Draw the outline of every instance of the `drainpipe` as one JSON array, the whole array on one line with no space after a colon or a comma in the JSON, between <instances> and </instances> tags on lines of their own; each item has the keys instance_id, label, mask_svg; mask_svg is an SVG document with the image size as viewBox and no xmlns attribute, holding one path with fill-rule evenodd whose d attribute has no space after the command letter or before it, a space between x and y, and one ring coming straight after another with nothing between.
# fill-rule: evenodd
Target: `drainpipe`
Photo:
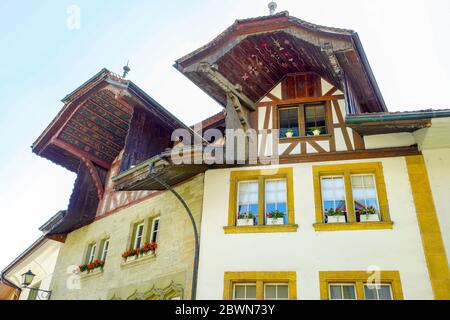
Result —
<instances>
[{"instance_id":1,"label":"drainpipe","mask_svg":"<svg viewBox=\"0 0 450 320\"><path fill-rule=\"evenodd\" d=\"M185 209L190 219L193 228L194 234L194 260L193 273L191 295L191 300L196 300L196 294L198 274L199 256L199 239L197 227L192 213L189 207L185 201L177 191L175 190L167 183L151 172L153 168L153 162L149 166L148 177L152 178L160 184L167 190L171 192L181 203Z\"/></svg>"},{"instance_id":2,"label":"drainpipe","mask_svg":"<svg viewBox=\"0 0 450 320\"><path fill-rule=\"evenodd\" d=\"M6 273L2 272L0 274L0 281L9 286L15 289L16 289L17 298L18 297L19 297L21 293L22 289L7 279L6 280L5 274ZM18 295L17 293L18 291Z\"/></svg>"}]
</instances>

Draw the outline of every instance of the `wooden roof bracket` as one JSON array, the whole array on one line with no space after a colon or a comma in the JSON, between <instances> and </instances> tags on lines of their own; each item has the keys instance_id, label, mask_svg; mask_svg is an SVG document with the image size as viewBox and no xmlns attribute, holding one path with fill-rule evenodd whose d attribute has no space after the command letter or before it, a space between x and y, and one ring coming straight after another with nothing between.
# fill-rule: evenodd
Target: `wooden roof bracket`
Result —
<instances>
[{"instance_id":1,"label":"wooden roof bracket","mask_svg":"<svg viewBox=\"0 0 450 320\"><path fill-rule=\"evenodd\" d=\"M327 42L321 45L321 51L325 53L328 58L332 68L335 74L336 79L338 80L341 85L342 85L343 81L343 71L340 65L333 49L333 45L331 43Z\"/></svg>"},{"instance_id":2,"label":"wooden roof bracket","mask_svg":"<svg viewBox=\"0 0 450 320\"><path fill-rule=\"evenodd\" d=\"M256 109L255 103L242 92L242 88L238 85L234 85L218 72L217 66L211 65L207 62L200 62L198 66L197 71L202 73L210 80L220 87L222 90L228 94L231 93L242 101L251 111L255 111Z\"/></svg>"}]
</instances>

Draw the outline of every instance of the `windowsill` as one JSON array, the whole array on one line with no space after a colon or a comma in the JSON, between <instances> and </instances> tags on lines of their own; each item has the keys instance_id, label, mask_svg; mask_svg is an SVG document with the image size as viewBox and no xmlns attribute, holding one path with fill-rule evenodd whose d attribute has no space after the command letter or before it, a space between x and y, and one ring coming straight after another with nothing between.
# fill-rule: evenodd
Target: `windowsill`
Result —
<instances>
[{"instance_id":1,"label":"windowsill","mask_svg":"<svg viewBox=\"0 0 450 320\"><path fill-rule=\"evenodd\" d=\"M296 232L298 228L298 224L291 225L266 225L244 226L227 226L223 227L225 234L248 233L274 233L281 232L279 233L286 232Z\"/></svg>"},{"instance_id":2,"label":"windowsill","mask_svg":"<svg viewBox=\"0 0 450 320\"><path fill-rule=\"evenodd\" d=\"M98 268L88 273L86 271L82 273L81 272L80 279L81 281L94 278L99 277L103 275L103 268Z\"/></svg>"},{"instance_id":3,"label":"windowsill","mask_svg":"<svg viewBox=\"0 0 450 320\"><path fill-rule=\"evenodd\" d=\"M342 223L319 223L313 224L315 231L338 231L359 230L374 230L393 229L393 222L391 221L385 222L364 222Z\"/></svg>"},{"instance_id":4,"label":"windowsill","mask_svg":"<svg viewBox=\"0 0 450 320\"><path fill-rule=\"evenodd\" d=\"M279 142L282 143L286 143L295 141L299 141L318 140L327 140L331 138L331 134L320 134L322 135L313 136L315 135L307 136L295 136L290 138L286 137L279 137Z\"/></svg>"},{"instance_id":5,"label":"windowsill","mask_svg":"<svg viewBox=\"0 0 450 320\"><path fill-rule=\"evenodd\" d=\"M121 268L126 268L132 266L134 266L149 262L150 261L156 259L156 254L154 253L148 253L150 254L145 254L147 255L137 257L135 260L131 260L123 261L121 264Z\"/></svg>"}]
</instances>

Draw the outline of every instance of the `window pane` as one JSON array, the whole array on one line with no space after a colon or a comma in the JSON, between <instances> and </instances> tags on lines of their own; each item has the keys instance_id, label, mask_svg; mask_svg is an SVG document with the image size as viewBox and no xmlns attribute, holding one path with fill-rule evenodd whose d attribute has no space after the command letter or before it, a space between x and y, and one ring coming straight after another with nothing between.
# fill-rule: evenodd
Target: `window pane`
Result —
<instances>
[{"instance_id":1,"label":"window pane","mask_svg":"<svg viewBox=\"0 0 450 320\"><path fill-rule=\"evenodd\" d=\"M381 285L378 291L379 299L382 300L392 300L391 289L390 285Z\"/></svg>"},{"instance_id":2,"label":"window pane","mask_svg":"<svg viewBox=\"0 0 450 320\"><path fill-rule=\"evenodd\" d=\"M277 288L277 298L280 299L287 299L289 298L288 291L288 285L279 285Z\"/></svg>"},{"instance_id":3,"label":"window pane","mask_svg":"<svg viewBox=\"0 0 450 320\"><path fill-rule=\"evenodd\" d=\"M379 215L379 208L376 189L375 184L375 178L373 174L369 174L367 175L352 175L351 178L352 188L352 192L354 200L354 205L356 212L356 218L357 222L362 222L360 210L367 208L373 207L377 215ZM376 216L377 221L380 216Z\"/></svg>"},{"instance_id":4,"label":"window pane","mask_svg":"<svg viewBox=\"0 0 450 320\"><path fill-rule=\"evenodd\" d=\"M346 211L345 194L344 178L339 176L335 177L321 177L321 188L324 214L325 216L325 211L333 210L338 208L342 211Z\"/></svg>"},{"instance_id":5,"label":"window pane","mask_svg":"<svg viewBox=\"0 0 450 320\"><path fill-rule=\"evenodd\" d=\"M246 285L246 299L256 299L256 285Z\"/></svg>"},{"instance_id":6,"label":"window pane","mask_svg":"<svg viewBox=\"0 0 450 320\"><path fill-rule=\"evenodd\" d=\"M277 297L277 290L276 285L266 285L265 288L265 299L276 299Z\"/></svg>"},{"instance_id":7,"label":"window pane","mask_svg":"<svg viewBox=\"0 0 450 320\"><path fill-rule=\"evenodd\" d=\"M298 108L291 108L289 109L280 110L279 112L280 120L280 137L286 137L286 133L287 129L292 129L293 131L293 136L297 136L299 135L298 114Z\"/></svg>"},{"instance_id":8,"label":"window pane","mask_svg":"<svg viewBox=\"0 0 450 320\"><path fill-rule=\"evenodd\" d=\"M330 285L330 299L335 300L335 299L338 300L342 299L342 295L341 286L339 285Z\"/></svg>"},{"instance_id":9,"label":"window pane","mask_svg":"<svg viewBox=\"0 0 450 320\"><path fill-rule=\"evenodd\" d=\"M235 299L245 299L245 285L235 285Z\"/></svg>"},{"instance_id":10,"label":"window pane","mask_svg":"<svg viewBox=\"0 0 450 320\"><path fill-rule=\"evenodd\" d=\"M352 285L347 285L343 286L343 293L344 299L350 299L352 300L356 299L355 291L355 287Z\"/></svg>"},{"instance_id":11,"label":"window pane","mask_svg":"<svg viewBox=\"0 0 450 320\"><path fill-rule=\"evenodd\" d=\"M374 286L369 288L370 287L365 285L364 287L365 299L368 300L377 300L377 296L375 287Z\"/></svg>"},{"instance_id":12,"label":"window pane","mask_svg":"<svg viewBox=\"0 0 450 320\"><path fill-rule=\"evenodd\" d=\"M313 135L315 130L319 130L321 134L326 134L327 132L325 117L325 106L321 105L316 105L312 106L305 106L305 111L306 133L309 135Z\"/></svg>"},{"instance_id":13,"label":"window pane","mask_svg":"<svg viewBox=\"0 0 450 320\"><path fill-rule=\"evenodd\" d=\"M258 208L258 181L247 181L245 182L240 182L238 186L238 213L242 214L246 213L247 214L252 213L257 220Z\"/></svg>"},{"instance_id":14,"label":"window pane","mask_svg":"<svg viewBox=\"0 0 450 320\"><path fill-rule=\"evenodd\" d=\"M285 224L287 217L286 218L287 208L286 179L281 179L279 180L267 180L265 183L265 202L266 200L265 209L265 215L269 214L275 211L278 211L284 213L283 219Z\"/></svg>"}]
</instances>

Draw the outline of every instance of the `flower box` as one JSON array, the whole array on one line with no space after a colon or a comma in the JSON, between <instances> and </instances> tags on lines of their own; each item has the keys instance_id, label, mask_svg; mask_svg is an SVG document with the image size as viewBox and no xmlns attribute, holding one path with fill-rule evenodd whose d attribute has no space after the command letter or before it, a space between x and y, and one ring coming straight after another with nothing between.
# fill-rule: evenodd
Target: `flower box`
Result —
<instances>
[{"instance_id":1,"label":"flower box","mask_svg":"<svg viewBox=\"0 0 450 320\"><path fill-rule=\"evenodd\" d=\"M327 223L345 223L346 221L345 215L335 215L331 216L327 216Z\"/></svg>"},{"instance_id":2,"label":"flower box","mask_svg":"<svg viewBox=\"0 0 450 320\"><path fill-rule=\"evenodd\" d=\"M237 226L253 226L254 224L254 220L252 219L237 219Z\"/></svg>"},{"instance_id":3,"label":"flower box","mask_svg":"<svg viewBox=\"0 0 450 320\"><path fill-rule=\"evenodd\" d=\"M284 218L267 218L266 225L284 225Z\"/></svg>"},{"instance_id":4,"label":"flower box","mask_svg":"<svg viewBox=\"0 0 450 320\"><path fill-rule=\"evenodd\" d=\"M379 215L377 214L362 214L364 215L360 215L360 222L379 222L380 220Z\"/></svg>"},{"instance_id":5,"label":"flower box","mask_svg":"<svg viewBox=\"0 0 450 320\"><path fill-rule=\"evenodd\" d=\"M292 138L294 133L290 131L286 132L285 131L285 136L288 138Z\"/></svg>"},{"instance_id":6,"label":"flower box","mask_svg":"<svg viewBox=\"0 0 450 320\"><path fill-rule=\"evenodd\" d=\"M125 261L127 262L134 261L138 259L138 255L132 255L134 256L130 256L126 257Z\"/></svg>"}]
</instances>

